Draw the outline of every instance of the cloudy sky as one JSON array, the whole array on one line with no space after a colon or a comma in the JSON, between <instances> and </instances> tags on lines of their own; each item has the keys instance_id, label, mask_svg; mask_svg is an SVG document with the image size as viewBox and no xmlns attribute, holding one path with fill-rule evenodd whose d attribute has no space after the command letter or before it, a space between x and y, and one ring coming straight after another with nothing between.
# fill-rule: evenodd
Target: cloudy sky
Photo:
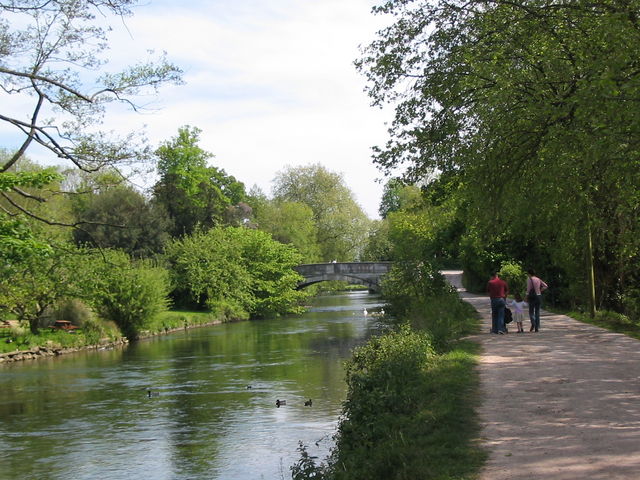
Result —
<instances>
[{"instance_id":1,"label":"cloudy sky","mask_svg":"<svg viewBox=\"0 0 640 480\"><path fill-rule=\"evenodd\" d=\"M122 115L109 121L133 126L145 124L152 146L175 136L180 126L191 125L202 129L201 146L216 156L210 162L245 183L248 189L256 184L269 195L274 175L285 167L320 163L331 171L341 173L366 213L375 219L383 186L375 180L383 176L371 162L371 146L385 142L387 114L372 106L363 90L366 80L354 70L353 62L359 55L359 46L368 43L384 21L369 12L375 0L202 0L183 2L168 0L147 0L125 24L114 24L111 52L118 61L143 57L147 48L167 52L169 59L184 70L185 85L162 89L152 106L155 113Z\"/></svg>"}]
</instances>

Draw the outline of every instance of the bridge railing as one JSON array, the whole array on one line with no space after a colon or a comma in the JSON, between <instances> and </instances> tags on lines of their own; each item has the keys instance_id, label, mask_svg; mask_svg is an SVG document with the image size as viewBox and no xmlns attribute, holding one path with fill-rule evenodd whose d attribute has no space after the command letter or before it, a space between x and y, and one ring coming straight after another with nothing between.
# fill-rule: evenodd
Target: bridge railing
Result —
<instances>
[{"instance_id":1,"label":"bridge railing","mask_svg":"<svg viewBox=\"0 0 640 480\"><path fill-rule=\"evenodd\" d=\"M309 276L335 274L337 275L344 274L359 274L382 275L388 273L392 266L392 262L337 262L333 263L328 263L306 264L299 265L294 269L303 276Z\"/></svg>"}]
</instances>

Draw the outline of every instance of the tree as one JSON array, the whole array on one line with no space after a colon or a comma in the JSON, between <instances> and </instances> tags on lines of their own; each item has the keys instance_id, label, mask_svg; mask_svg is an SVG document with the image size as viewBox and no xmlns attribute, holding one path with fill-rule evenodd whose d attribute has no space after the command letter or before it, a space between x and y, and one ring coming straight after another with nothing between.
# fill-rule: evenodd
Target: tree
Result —
<instances>
[{"instance_id":1,"label":"tree","mask_svg":"<svg viewBox=\"0 0 640 480\"><path fill-rule=\"evenodd\" d=\"M139 258L146 258L160 253L164 244L168 241L171 224L166 213L163 208L144 198L144 196L129 186L123 185L109 188L94 194L86 194L76 209L76 215L86 222L83 227L74 230L73 235L75 242L80 245L85 245L102 248L111 248L125 251L131 256Z\"/></svg>"},{"instance_id":2,"label":"tree","mask_svg":"<svg viewBox=\"0 0 640 480\"><path fill-rule=\"evenodd\" d=\"M302 263L314 263L320 261L321 257L317 238L318 230L314 218L312 209L304 203L283 201L271 201L265 200L254 219L259 229L271 234L274 240L284 244L291 244L302 254Z\"/></svg>"},{"instance_id":3,"label":"tree","mask_svg":"<svg viewBox=\"0 0 640 480\"><path fill-rule=\"evenodd\" d=\"M320 247L321 257L324 261L338 260L343 261L350 261L359 257L368 232L369 220L355 200L353 194L345 184L341 175L328 171L319 164L309 166L289 167L278 173L274 181L274 200L302 203L311 208L318 231L318 243Z\"/></svg>"},{"instance_id":4,"label":"tree","mask_svg":"<svg viewBox=\"0 0 640 480\"><path fill-rule=\"evenodd\" d=\"M374 220L372 223L366 245L363 251L362 257L362 261L387 261L391 260L392 250L392 244L389 238L389 223L386 218L382 220Z\"/></svg>"},{"instance_id":5,"label":"tree","mask_svg":"<svg viewBox=\"0 0 640 480\"><path fill-rule=\"evenodd\" d=\"M48 309L54 305L59 299L77 294L79 285L82 283L78 274L79 251L63 246L49 247L45 250L40 250L30 255L23 254L19 259L15 258L9 259L5 257L5 261L0 267L0 309L15 314L19 321L27 323L32 333L37 334L40 320Z\"/></svg>"},{"instance_id":6,"label":"tree","mask_svg":"<svg viewBox=\"0 0 640 480\"><path fill-rule=\"evenodd\" d=\"M456 173L461 180L461 194L469 204L467 220L475 223L483 241L517 232L524 245L535 245L561 265L578 292L591 291L586 282L595 269L600 303L611 305L630 278L629 265L639 257L638 224L630 225L629 218L636 218L640 203L632 193L640 183L638 146L639 120L636 105L640 92L640 79L635 72L640 47L640 29L637 22L638 2L575 2L550 4L545 1L415 1L391 0L373 10L394 16L396 21L365 49L357 65L370 81L369 93L377 104L394 103L397 111L386 146L377 149L375 160L387 172L402 167L407 178L415 181L437 172Z\"/></svg>"},{"instance_id":7,"label":"tree","mask_svg":"<svg viewBox=\"0 0 640 480\"><path fill-rule=\"evenodd\" d=\"M136 97L154 92L166 82L179 83L181 71L162 56L157 60L146 61L117 72L106 72L107 29L101 26L102 18L108 14L123 17L130 15L134 0L59 0L53 1L12 0L0 4L0 89L5 99L0 110L0 120L13 129L22 139L20 145L6 156L0 165L0 195L6 198L9 191L15 194L12 205L25 216L43 221L51 221L30 211L26 205L27 200L43 201L43 198L30 196L22 187L41 187L54 178L49 170L33 175L21 172L10 174L10 170L24 160L24 155L32 145L38 145L57 157L82 170L95 171L107 166L120 167L150 158L151 152L139 134L131 133L118 137L100 129L104 117L115 104L139 110ZM14 213L0 212L0 230L11 232L19 218L9 219ZM24 231L15 237L18 243L26 238Z\"/></svg>"},{"instance_id":8,"label":"tree","mask_svg":"<svg viewBox=\"0 0 640 480\"><path fill-rule=\"evenodd\" d=\"M242 228L229 228L228 232L231 243L241 245L243 263L252 280L251 291L253 298L250 312L253 316L262 317L274 317L281 314L294 313L302 313L301 301L309 296L303 291L297 290L297 286L301 279L300 275L292 269L303 260L297 250L291 245L286 245L274 240L267 232Z\"/></svg>"},{"instance_id":9,"label":"tree","mask_svg":"<svg viewBox=\"0 0 640 480\"><path fill-rule=\"evenodd\" d=\"M115 73L105 73L107 42L107 31L96 20L96 14L104 16L106 12L123 17L131 15L130 7L135 4L135 0L63 0L57 1L13 0L0 5L2 17L0 44L0 84L5 95L15 95L32 100L29 116L4 110L0 119L12 126L25 137L22 143L0 170L4 172L19 160L31 144L35 143L49 150L58 157L68 160L81 169L92 170L130 160L138 161L150 153L129 135L122 139L116 139L94 128L99 126L108 106L117 103L136 109L135 97L156 90L163 83L180 81L180 70L161 57L158 62L148 61ZM53 112L55 121L50 119Z\"/></svg>"},{"instance_id":10,"label":"tree","mask_svg":"<svg viewBox=\"0 0 640 480\"><path fill-rule=\"evenodd\" d=\"M207 166L207 160L213 156L198 146L201 129L186 126L180 128L177 136L157 148L159 180L154 187L154 195L157 202L164 206L174 223L173 236L193 233L198 226L205 229L224 223L225 213L232 213L228 209L243 202L246 196L244 185L221 169Z\"/></svg>"}]
</instances>

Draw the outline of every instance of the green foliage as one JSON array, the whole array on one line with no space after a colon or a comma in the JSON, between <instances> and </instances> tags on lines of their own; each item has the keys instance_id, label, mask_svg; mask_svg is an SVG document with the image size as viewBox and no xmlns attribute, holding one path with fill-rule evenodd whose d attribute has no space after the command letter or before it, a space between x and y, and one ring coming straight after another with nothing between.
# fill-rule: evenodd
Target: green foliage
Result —
<instances>
[{"instance_id":1,"label":"green foliage","mask_svg":"<svg viewBox=\"0 0 640 480\"><path fill-rule=\"evenodd\" d=\"M459 344L455 350L443 356L434 355L428 335L404 329L373 339L366 345L357 349L347 367L348 394L345 403L345 415L339 426L336 447L327 466L314 467L304 463L306 470L314 474L322 473L324 478L357 480L425 478L429 479L472 478L484 459L484 455L476 444L478 426L473 413L476 400L470 394L477 385L473 371L475 363L472 344Z\"/></svg>"},{"instance_id":2,"label":"green foliage","mask_svg":"<svg viewBox=\"0 0 640 480\"><path fill-rule=\"evenodd\" d=\"M73 235L75 242L79 245L103 248L112 248L122 250L137 258L145 258L160 253L164 244L169 238L168 232L172 226L163 208L148 200L141 194L129 186L120 185L115 187L103 188L97 192L84 195L75 202L74 208L78 221L83 223L81 228L75 229Z\"/></svg>"},{"instance_id":3,"label":"green foliage","mask_svg":"<svg viewBox=\"0 0 640 480\"><path fill-rule=\"evenodd\" d=\"M258 228L271 234L274 240L278 242L295 246L302 256L302 263L315 263L321 260L320 249L318 243L318 230L311 207L303 203L286 201L272 201L264 199L257 212L254 219Z\"/></svg>"},{"instance_id":4,"label":"green foliage","mask_svg":"<svg viewBox=\"0 0 640 480\"><path fill-rule=\"evenodd\" d=\"M63 299L56 304L53 310L52 315L53 320L68 320L73 324L79 326L83 326L93 320L93 313L88 305L79 299L75 298Z\"/></svg>"},{"instance_id":5,"label":"green foliage","mask_svg":"<svg viewBox=\"0 0 640 480\"><path fill-rule=\"evenodd\" d=\"M131 263L126 255L113 252L109 255L108 262L102 263L100 272L96 272L99 279L95 289L91 293L98 312L102 318L113 321L130 341L137 339L142 331L149 325L154 316L166 309L168 305L169 281L168 272L163 268L151 266L145 262Z\"/></svg>"},{"instance_id":6,"label":"green foliage","mask_svg":"<svg viewBox=\"0 0 640 480\"><path fill-rule=\"evenodd\" d=\"M33 349L39 347L54 349L67 348L81 348L90 345L96 345L106 338L113 340L120 338L120 334L114 329L110 330L103 322L95 321L90 321L81 329L75 330L71 333L66 331L56 330L42 329L36 334L31 333L28 329L20 328L4 329L0 330L0 353L12 352L17 350L21 351Z\"/></svg>"},{"instance_id":7,"label":"green foliage","mask_svg":"<svg viewBox=\"0 0 640 480\"><path fill-rule=\"evenodd\" d=\"M391 260L393 245L389 238L389 222L385 220L382 221L374 220L371 225L365 247L362 254L361 259L363 261L387 261Z\"/></svg>"},{"instance_id":8,"label":"green foliage","mask_svg":"<svg viewBox=\"0 0 640 480\"><path fill-rule=\"evenodd\" d=\"M77 291L82 280L78 273L78 264L80 260L80 251L65 246L58 246L40 254L31 255L18 259L6 260L0 267L0 305L3 310L13 313L21 322L29 323L32 333L37 334L39 318L60 299L74 295Z\"/></svg>"},{"instance_id":9,"label":"green foliage","mask_svg":"<svg viewBox=\"0 0 640 480\"><path fill-rule=\"evenodd\" d=\"M524 299L526 292L526 287L527 275L519 262L504 262L498 272L500 277L507 282L511 294L519 293Z\"/></svg>"},{"instance_id":10,"label":"green foliage","mask_svg":"<svg viewBox=\"0 0 640 480\"><path fill-rule=\"evenodd\" d=\"M589 314L582 311L572 311L567 313L567 315L582 322L591 324L635 338L640 340L640 320L631 318L625 315L615 312L605 310L601 310L596 313L595 317L591 317Z\"/></svg>"},{"instance_id":11,"label":"green foliage","mask_svg":"<svg viewBox=\"0 0 640 480\"><path fill-rule=\"evenodd\" d=\"M10 191L15 187L22 187L41 188L57 180L61 180L62 178L60 174L53 168L48 168L40 171L32 172L12 172L0 171L0 192L6 192Z\"/></svg>"},{"instance_id":12,"label":"green foliage","mask_svg":"<svg viewBox=\"0 0 640 480\"><path fill-rule=\"evenodd\" d=\"M251 279L243 264L241 246L231 241L226 228L215 228L205 232L197 232L193 235L174 240L168 244L165 253L172 279L174 301L177 305L204 308L222 300L249 308L251 304L250 290L251 286Z\"/></svg>"},{"instance_id":13,"label":"green foliage","mask_svg":"<svg viewBox=\"0 0 640 480\"><path fill-rule=\"evenodd\" d=\"M0 201L0 205L4 211L0 211L0 257L11 262L20 261L30 256L44 255L52 252L48 242L40 238L29 223L28 218L17 206L20 201L20 195L11 192L15 189L25 192L29 190L40 189L62 178L58 172L53 168L22 171L0 171L0 190L4 197ZM0 151L0 158L7 160L9 154L4 151ZM22 204L26 203L23 197ZM10 216L5 212L11 212Z\"/></svg>"},{"instance_id":14,"label":"green foliage","mask_svg":"<svg viewBox=\"0 0 640 480\"><path fill-rule=\"evenodd\" d=\"M174 297L179 304L190 303L201 308L205 306L226 317L245 318L249 315L263 317L300 311L299 303L307 294L295 289L301 277L291 268L299 263L301 258L294 247L277 243L265 232L237 227L213 228L169 243L166 252L174 287Z\"/></svg>"},{"instance_id":15,"label":"green foliage","mask_svg":"<svg viewBox=\"0 0 640 480\"><path fill-rule=\"evenodd\" d=\"M148 326L147 330L153 333L160 333L179 328L185 328L191 326L199 326L222 321L222 319L216 317L209 312L199 312L173 309L167 311L161 312L154 317Z\"/></svg>"},{"instance_id":16,"label":"green foliage","mask_svg":"<svg viewBox=\"0 0 640 480\"><path fill-rule=\"evenodd\" d=\"M317 240L320 250L320 258L324 261L351 261L359 257L365 243L370 221L355 200L354 195L345 184L341 175L328 171L318 164L307 166L289 167L278 173L274 182L274 199L279 202L295 202L307 205L313 212L313 219L317 228Z\"/></svg>"},{"instance_id":17,"label":"green foliage","mask_svg":"<svg viewBox=\"0 0 640 480\"><path fill-rule=\"evenodd\" d=\"M434 354L430 339L426 334L413 331L405 326L396 331L374 338L365 345L356 349L351 360L346 365L346 378L349 390L349 397L345 403L345 413L351 423L365 425L372 423L372 419L381 414L389 416L407 414L415 412L415 400L418 396L415 391L421 385L428 363ZM378 436L375 431L353 431L344 424L340 431L341 440L347 441L347 435L354 435L354 440L349 442L354 446L371 444Z\"/></svg>"},{"instance_id":18,"label":"green foliage","mask_svg":"<svg viewBox=\"0 0 640 480\"><path fill-rule=\"evenodd\" d=\"M309 455L304 444L301 441L297 450L299 452L300 456L298 460L290 469L292 473L292 480L322 480L325 476L325 467L323 464L317 465L316 463L317 457Z\"/></svg>"},{"instance_id":19,"label":"green foliage","mask_svg":"<svg viewBox=\"0 0 640 480\"><path fill-rule=\"evenodd\" d=\"M478 323L477 312L467 303L462 301L455 292L449 292L414 303L411 310L406 313L406 319L415 330L427 332L431 335L434 348L440 353L448 351L453 343L462 336L471 334L477 331Z\"/></svg>"},{"instance_id":20,"label":"green foliage","mask_svg":"<svg viewBox=\"0 0 640 480\"><path fill-rule=\"evenodd\" d=\"M159 180L154 187L154 199L165 208L173 222L172 236L176 237L181 235L193 233L197 228L207 229L223 223L228 208L243 202L246 196L243 184L227 174L221 169L207 166L207 160L214 155L198 147L200 129L187 126L180 128L177 136L157 148Z\"/></svg>"},{"instance_id":21,"label":"green foliage","mask_svg":"<svg viewBox=\"0 0 640 480\"><path fill-rule=\"evenodd\" d=\"M0 258L7 262L20 262L25 260L30 257L39 256L45 256L51 253L51 248L49 244L42 240L38 239L24 219L18 219L10 218L3 213L0 213Z\"/></svg>"},{"instance_id":22,"label":"green foliage","mask_svg":"<svg viewBox=\"0 0 640 480\"><path fill-rule=\"evenodd\" d=\"M615 327L626 327L634 325L631 319L625 315L615 312L604 310L596 312L595 321L611 325Z\"/></svg>"},{"instance_id":23,"label":"green foliage","mask_svg":"<svg viewBox=\"0 0 640 480\"><path fill-rule=\"evenodd\" d=\"M570 289L563 301L586 301L587 257L594 259L598 304L620 311L639 286L633 270L640 257L639 207L640 155L636 140L639 130L635 100L640 92L640 84L633 66L640 51L640 34L635 19L638 2L595 4L581 0L549 9L546 3L500 0L489 5L482 1L417 1L391 0L373 9L393 20L365 50L357 65L369 80L369 92L376 104L394 103L396 114L387 145L376 150L375 162L390 173L401 167L406 181L423 181L436 173L458 177L456 195L469 238L463 250L467 279L473 288L484 283L490 270L511 258L550 274L545 278Z\"/></svg>"},{"instance_id":24,"label":"green foliage","mask_svg":"<svg viewBox=\"0 0 640 480\"><path fill-rule=\"evenodd\" d=\"M253 299L250 314L260 317L272 317L285 313L302 313L300 302L308 295L304 292L296 290L300 277L292 268L301 263L301 257L294 247L277 242L267 233L262 231L240 228L229 228L230 241L241 245L243 263L251 279L251 292Z\"/></svg>"},{"instance_id":25,"label":"green foliage","mask_svg":"<svg viewBox=\"0 0 640 480\"><path fill-rule=\"evenodd\" d=\"M634 287L627 288L622 298L622 303L625 313L637 323L640 324L640 287Z\"/></svg>"}]
</instances>

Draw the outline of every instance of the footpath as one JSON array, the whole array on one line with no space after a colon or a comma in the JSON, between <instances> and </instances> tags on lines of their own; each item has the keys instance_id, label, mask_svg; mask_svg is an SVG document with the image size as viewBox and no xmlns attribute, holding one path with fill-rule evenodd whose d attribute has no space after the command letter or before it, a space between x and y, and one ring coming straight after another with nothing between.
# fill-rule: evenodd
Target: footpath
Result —
<instances>
[{"instance_id":1,"label":"footpath","mask_svg":"<svg viewBox=\"0 0 640 480\"><path fill-rule=\"evenodd\" d=\"M478 311L483 321L482 333L472 337L483 346L479 368L482 399L479 414L482 427L481 442L490 454L479 480L533 480L542 479L565 480L593 480L640 479L640 341L574 320L566 316L541 311L540 333L529 333L528 318L524 325L526 333L517 334L513 323L507 336L490 334L491 315L488 297L460 292L461 297ZM455 286L458 279L447 275Z\"/></svg>"}]
</instances>

